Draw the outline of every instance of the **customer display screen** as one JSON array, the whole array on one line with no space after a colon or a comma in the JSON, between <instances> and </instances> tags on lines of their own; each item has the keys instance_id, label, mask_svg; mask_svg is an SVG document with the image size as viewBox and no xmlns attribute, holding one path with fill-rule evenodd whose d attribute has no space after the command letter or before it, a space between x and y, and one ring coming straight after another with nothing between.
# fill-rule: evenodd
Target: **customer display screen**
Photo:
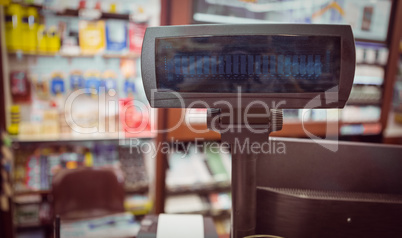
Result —
<instances>
[{"instance_id":1,"label":"customer display screen","mask_svg":"<svg viewBox=\"0 0 402 238\"><path fill-rule=\"evenodd\" d=\"M323 92L339 84L340 70L340 37L330 36L269 35L243 35L239 36L216 36L156 38L156 73L158 90L171 90L179 92L218 93L234 93L239 91L243 93L290 93Z\"/></svg>"}]
</instances>

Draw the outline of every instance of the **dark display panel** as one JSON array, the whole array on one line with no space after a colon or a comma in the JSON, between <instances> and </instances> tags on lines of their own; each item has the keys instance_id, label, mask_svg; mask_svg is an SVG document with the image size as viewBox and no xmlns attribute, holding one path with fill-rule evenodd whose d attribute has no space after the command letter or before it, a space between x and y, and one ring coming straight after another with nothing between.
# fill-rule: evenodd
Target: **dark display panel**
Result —
<instances>
[{"instance_id":1,"label":"dark display panel","mask_svg":"<svg viewBox=\"0 0 402 238\"><path fill-rule=\"evenodd\" d=\"M156 38L156 73L158 90L171 90L181 92L233 93L238 91L238 87L242 93L291 93L322 92L338 85L340 72L340 38L332 36L256 35L244 35L240 36L216 36Z\"/></svg>"}]
</instances>

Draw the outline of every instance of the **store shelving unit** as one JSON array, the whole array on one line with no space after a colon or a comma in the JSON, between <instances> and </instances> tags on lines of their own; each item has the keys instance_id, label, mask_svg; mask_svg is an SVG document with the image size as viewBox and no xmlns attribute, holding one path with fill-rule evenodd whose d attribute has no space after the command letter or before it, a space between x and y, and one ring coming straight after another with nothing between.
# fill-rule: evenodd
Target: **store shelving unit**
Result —
<instances>
[{"instance_id":1,"label":"store shelving unit","mask_svg":"<svg viewBox=\"0 0 402 238\"><path fill-rule=\"evenodd\" d=\"M119 133L105 133L83 134L76 134L68 133L70 134L40 135L27 135L11 136L13 142L23 143L42 142L59 142L80 141L90 141L113 140L120 140L124 141L124 140L132 138L145 139L153 139L157 135L153 132L143 132L132 134L128 134L121 132Z\"/></svg>"},{"instance_id":2,"label":"store shelving unit","mask_svg":"<svg viewBox=\"0 0 402 238\"><path fill-rule=\"evenodd\" d=\"M14 196L18 196L33 195L41 195L41 196L45 195L49 195L51 192L51 190L29 190L25 191L20 191L14 192Z\"/></svg>"},{"instance_id":3,"label":"store shelving unit","mask_svg":"<svg viewBox=\"0 0 402 238\"><path fill-rule=\"evenodd\" d=\"M45 5L37 4L21 4L22 6L27 7L34 7L38 9L39 10L50 12L58 16L77 17L78 17L83 15L79 13L86 10L87 9L72 9L68 8L62 9L58 9L53 7L49 7ZM99 10L95 10L99 12L98 19L108 19L125 20L127 21L131 19L129 14L113 13L107 12L103 12Z\"/></svg>"},{"instance_id":4,"label":"store shelving unit","mask_svg":"<svg viewBox=\"0 0 402 238\"><path fill-rule=\"evenodd\" d=\"M12 51L8 51L8 55L11 57L21 57L19 58L28 57L52 57L59 58L57 57L70 58L88 58L101 57L106 59L108 58L133 59L137 59L141 56L138 54L133 53L119 54L102 53L96 54L68 54L60 52L56 53L36 52L13 51Z\"/></svg>"},{"instance_id":5,"label":"store shelving unit","mask_svg":"<svg viewBox=\"0 0 402 238\"><path fill-rule=\"evenodd\" d=\"M18 191L14 192L14 196L17 197L17 196L36 195L45 196L50 195L52 191L50 190L28 190L26 191ZM140 186L138 186L134 188L127 188L125 193L132 194L134 193L143 194L149 191L149 187L144 185Z\"/></svg>"},{"instance_id":6,"label":"store shelving unit","mask_svg":"<svg viewBox=\"0 0 402 238\"><path fill-rule=\"evenodd\" d=\"M229 219L231 214L231 210L212 210L208 208L206 208L206 209L194 212L182 213L179 214L200 214L204 216L210 217L214 219ZM173 214L175 214L174 212Z\"/></svg>"},{"instance_id":7,"label":"store shelving unit","mask_svg":"<svg viewBox=\"0 0 402 238\"><path fill-rule=\"evenodd\" d=\"M169 188L167 190L167 194L170 195L176 195L192 193L201 194L208 194L212 192L230 192L230 183L228 182L224 182L222 183L203 184L195 185L190 187L184 186Z\"/></svg>"},{"instance_id":8,"label":"store shelving unit","mask_svg":"<svg viewBox=\"0 0 402 238\"><path fill-rule=\"evenodd\" d=\"M111 65L121 60L132 62L140 60L140 53L129 52L128 50L121 53L117 53L105 51L98 53L89 54L85 53L71 53L61 50L57 52L26 52L21 50L15 51L6 51L5 42L1 42L2 46L0 50L0 74L2 78L0 108L2 113L1 124L1 129L7 131L7 118L9 106L11 101L9 90L8 75L9 69L16 65L21 69L25 67L29 71L28 64L41 64L41 60L66 62L70 65L75 62L88 62L92 60L95 62L103 61L107 65ZM90 134L83 134L73 133L63 134L29 135L19 135L11 137L13 145L17 149L47 145L54 145L58 144L67 146L88 143L112 143L118 145L130 145L130 139L138 139L142 141L149 141L154 140L156 136L155 132L146 131L139 133L119 132L114 133L110 132ZM75 18L79 17L84 20L109 20L131 21L137 24L145 24L145 22L140 22L131 14L124 14L104 12L94 10L80 9L58 9L41 5L20 3L24 7L35 7L41 16L63 19L70 19L75 22ZM52 222L36 222L23 224L14 223L10 228L10 233L14 237L19 231L30 231L39 228L45 231L46 237L51 237L53 224ZM50 203L52 193L51 188L43 190L28 190L14 189L13 198L29 197L36 196L40 200L32 204ZM152 177L148 183L139 183L138 185L126 187L126 193L128 196L137 195L142 195L152 196ZM10 216L6 218L8 223L13 224L12 212L10 212ZM15 210L16 206L26 205L26 203L15 204L11 207ZM18 62L12 65L6 61ZM39 65L44 69L49 65ZM0 224L0 231L4 227ZM4 14L4 11L2 11L1 18ZM3 23L1 27L3 29Z\"/></svg>"}]
</instances>

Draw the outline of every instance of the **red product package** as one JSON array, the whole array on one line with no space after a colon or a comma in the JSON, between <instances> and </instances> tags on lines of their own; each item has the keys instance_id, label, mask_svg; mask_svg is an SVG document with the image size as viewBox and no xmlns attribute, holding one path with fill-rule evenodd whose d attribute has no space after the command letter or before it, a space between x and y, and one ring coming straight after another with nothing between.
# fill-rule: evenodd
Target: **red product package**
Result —
<instances>
[{"instance_id":1,"label":"red product package","mask_svg":"<svg viewBox=\"0 0 402 238\"><path fill-rule=\"evenodd\" d=\"M14 103L18 103L29 102L31 98L31 94L30 85L27 73L24 71L14 71L10 73L10 86L12 98Z\"/></svg>"},{"instance_id":2,"label":"red product package","mask_svg":"<svg viewBox=\"0 0 402 238\"><path fill-rule=\"evenodd\" d=\"M122 127L123 131L127 132L131 131L135 131L135 129L139 126L139 122L136 119L136 110L133 104L133 99L131 98L123 98L125 99L120 99L119 102L120 123L122 123Z\"/></svg>"},{"instance_id":3,"label":"red product package","mask_svg":"<svg viewBox=\"0 0 402 238\"><path fill-rule=\"evenodd\" d=\"M132 136L139 134L137 133L149 132L151 128L150 126L148 113L146 112L137 111L134 103L133 98L124 98L119 100L119 115L120 119L119 120L121 124L121 131L128 133L133 135Z\"/></svg>"},{"instance_id":4,"label":"red product package","mask_svg":"<svg viewBox=\"0 0 402 238\"><path fill-rule=\"evenodd\" d=\"M147 24L141 24L130 22L129 25L129 48L130 52L137 53L135 54L140 54L141 52L143 40L147 26Z\"/></svg>"}]
</instances>

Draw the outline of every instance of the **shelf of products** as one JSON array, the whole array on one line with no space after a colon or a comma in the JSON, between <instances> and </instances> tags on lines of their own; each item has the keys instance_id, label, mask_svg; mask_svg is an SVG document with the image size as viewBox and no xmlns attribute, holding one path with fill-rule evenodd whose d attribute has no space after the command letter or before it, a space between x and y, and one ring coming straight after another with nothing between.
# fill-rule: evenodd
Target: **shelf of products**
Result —
<instances>
[{"instance_id":1,"label":"shelf of products","mask_svg":"<svg viewBox=\"0 0 402 238\"><path fill-rule=\"evenodd\" d=\"M22 58L26 56L29 57L53 57L58 58L56 57L75 58L93 58L97 57L108 58L137 59L141 56L137 53L114 53L116 54L108 53L94 53L82 54L56 53L50 53L42 52L44 53L36 52L12 51L8 51L9 56L12 57Z\"/></svg>"},{"instance_id":2,"label":"shelf of products","mask_svg":"<svg viewBox=\"0 0 402 238\"><path fill-rule=\"evenodd\" d=\"M126 193L126 197L124 205L127 212L135 216L141 216L149 213L154 205L149 195L150 191L150 175L152 172L152 165L153 161L152 157L132 147L126 145L120 146L117 141L109 141L72 141L61 144L55 141L36 143L28 143L14 144L15 149L14 190L15 188L13 199L16 212L16 227L18 231L26 231L30 229L45 229L53 216L50 209L51 189L51 182L54 175L61 169L72 169L83 166L99 167L112 169L122 176L123 176Z\"/></svg>"},{"instance_id":3,"label":"shelf of products","mask_svg":"<svg viewBox=\"0 0 402 238\"><path fill-rule=\"evenodd\" d=\"M231 156L227 148L215 141L206 141L202 142L188 142L188 144L178 143L180 144L171 144L172 149L169 153L168 161L169 165L166 178L166 186L167 198L165 204L165 209L166 213L200 214L218 219L227 219L230 217L231 201L230 189L231 169Z\"/></svg>"},{"instance_id":4,"label":"shelf of products","mask_svg":"<svg viewBox=\"0 0 402 238\"><path fill-rule=\"evenodd\" d=\"M199 142L194 143L190 142L186 145L180 143L176 146L174 143L168 157L169 168L167 172L166 183L168 192L177 193L193 190L193 192L200 192L204 189L223 189L230 185L231 173L231 157L227 147L226 148L217 142L211 141Z\"/></svg>"},{"instance_id":5,"label":"shelf of products","mask_svg":"<svg viewBox=\"0 0 402 238\"><path fill-rule=\"evenodd\" d=\"M76 7L74 8L65 8L61 9L57 6L50 4L50 6L41 4L23 3L18 3L26 8L35 8L41 11L45 11L50 12L58 16L73 17L86 17L93 20L98 19L108 19L123 20L127 21L136 17L130 14L126 13L120 13L116 12L117 10L117 3L115 2L110 3L110 5L102 4L98 4L93 7L95 8L88 8L85 2L77 6L68 6L71 7ZM72 2L71 5L75 5ZM128 6L122 6L123 8Z\"/></svg>"},{"instance_id":6,"label":"shelf of products","mask_svg":"<svg viewBox=\"0 0 402 238\"><path fill-rule=\"evenodd\" d=\"M72 169L83 166L120 168L120 172L124 177L127 198L125 203L126 209L135 215L143 215L149 213L153 205L149 195L153 173L152 169L154 161L139 153L133 155L127 146L133 146L133 140L150 143L156 134L151 129L155 123L151 117L154 112L150 108L145 97L140 76L140 61L142 42L146 27L159 24L160 8L160 1L125 1L105 2L49 0L15 1L5 6L1 16L4 21L4 49L1 62L6 76L3 81L6 94L3 99L7 112L5 119L15 153L15 162L13 177L14 190L13 195L17 234L31 236L34 229L42 237L50 237L45 216L49 218L53 217L49 209L52 179L58 169ZM135 230L140 227L137 221ZM97 130L88 131L89 127Z\"/></svg>"},{"instance_id":7,"label":"shelf of products","mask_svg":"<svg viewBox=\"0 0 402 238\"><path fill-rule=\"evenodd\" d=\"M82 6L72 6L78 9L59 9L66 4L57 4L57 0L49 1L43 7L13 3L7 6L5 11L6 23L6 44L10 55L16 54L18 58L24 55L47 57L49 56L72 57L90 57L99 56L107 58L138 58L141 51L142 40L146 27L150 24L154 24L155 18L149 11L144 14L140 13L132 15L113 12L102 12L101 9ZM145 5L137 4L132 7L128 1L124 4L129 4L132 10L140 11L144 12ZM21 21L26 18L31 19L30 21ZM65 16L75 16L65 18ZM15 19L12 23L10 19Z\"/></svg>"},{"instance_id":8,"label":"shelf of products","mask_svg":"<svg viewBox=\"0 0 402 238\"><path fill-rule=\"evenodd\" d=\"M106 19L125 20L127 21L133 18L130 14L123 14L108 12L103 12L97 9L64 9L64 10L56 12L57 16L77 17L81 17L85 18L86 17L90 19Z\"/></svg>"},{"instance_id":9,"label":"shelf of products","mask_svg":"<svg viewBox=\"0 0 402 238\"><path fill-rule=\"evenodd\" d=\"M46 201L37 203L19 204L15 204L15 218L17 222L16 227L23 229L33 228L37 227L50 226L52 225L52 217L50 209L50 203Z\"/></svg>"},{"instance_id":10,"label":"shelf of products","mask_svg":"<svg viewBox=\"0 0 402 238\"><path fill-rule=\"evenodd\" d=\"M33 195L49 195L51 192L51 190L22 190L20 191L14 191L14 196L16 197L20 196Z\"/></svg>"},{"instance_id":11,"label":"shelf of products","mask_svg":"<svg viewBox=\"0 0 402 238\"><path fill-rule=\"evenodd\" d=\"M23 190L21 191L15 191L13 195L14 195L14 197L24 196L31 195L38 195L45 196L51 194L51 190ZM149 190L149 185L147 184L145 185L140 185L130 188L126 188L126 193L129 194L143 194L148 192Z\"/></svg>"},{"instance_id":12,"label":"shelf of products","mask_svg":"<svg viewBox=\"0 0 402 238\"><path fill-rule=\"evenodd\" d=\"M119 146L117 141L95 141L73 142L62 144L58 144L56 140L51 142L34 144L29 143L17 145L15 152L14 187L15 196L30 195L46 195L50 193L52 178L60 169L72 169L83 166L94 167L106 167L119 168L123 174L125 179L125 184L127 193L144 193L148 191L149 183L149 179L148 175L151 168L152 159L129 146Z\"/></svg>"},{"instance_id":13,"label":"shelf of products","mask_svg":"<svg viewBox=\"0 0 402 238\"><path fill-rule=\"evenodd\" d=\"M192 19L186 19L191 23L279 23L288 22L303 23L332 24L351 24L354 32L355 38L372 42L385 42L387 37L387 33L391 12L392 0L383 1L367 2L355 0L335 1L330 0L301 2L295 1L282 2L280 1L226 1L220 3L213 1L201 0L193 2L193 8L189 15Z\"/></svg>"},{"instance_id":14,"label":"shelf of products","mask_svg":"<svg viewBox=\"0 0 402 238\"><path fill-rule=\"evenodd\" d=\"M148 131L139 133L131 134L127 134L123 132L119 133L105 133L87 134L89 135L83 134L66 134L44 135L27 135L11 136L12 141L21 143L40 142L47 142L56 141L60 142L77 141L99 141L106 140L104 141L111 140L128 140L137 138L140 139L150 139L155 138L155 134Z\"/></svg>"},{"instance_id":15,"label":"shelf of products","mask_svg":"<svg viewBox=\"0 0 402 238\"><path fill-rule=\"evenodd\" d=\"M18 224L17 224L16 228L19 230L23 230L35 228L39 228L49 226L49 227L53 227L53 223L47 223L37 222L35 223Z\"/></svg>"},{"instance_id":16,"label":"shelf of products","mask_svg":"<svg viewBox=\"0 0 402 238\"><path fill-rule=\"evenodd\" d=\"M191 193L201 194L205 194L213 192L229 192L231 188L230 184L231 183L227 181L227 182L208 184L196 184L190 187L191 186L184 186L172 187L167 189L167 194L170 195L175 195Z\"/></svg>"},{"instance_id":17,"label":"shelf of products","mask_svg":"<svg viewBox=\"0 0 402 238\"><path fill-rule=\"evenodd\" d=\"M14 140L21 142L93 140L136 138L152 138L156 135L150 130L155 122L150 120L152 112L145 98L139 73L139 58L141 53L142 41L146 26L157 23L158 13L150 10L152 4L123 2L115 3L103 3L98 6L85 5L85 1L70 3L54 0L36 4L12 3L5 8L6 29L5 33L9 78L5 80L5 87L10 89L11 94L6 94L6 103L10 113L6 116L9 133L15 135ZM94 18L88 20L88 15L91 11L100 12L101 17L123 19L125 20L101 20ZM88 133L87 128L97 128L96 132ZM147 11L145 15L136 11L140 8ZM10 19L17 19L16 23L11 24ZM33 21L21 21L26 18L33 19ZM87 110L83 109L82 105L87 105ZM65 15L75 16L65 18ZM71 106L67 111L66 106Z\"/></svg>"}]
</instances>

